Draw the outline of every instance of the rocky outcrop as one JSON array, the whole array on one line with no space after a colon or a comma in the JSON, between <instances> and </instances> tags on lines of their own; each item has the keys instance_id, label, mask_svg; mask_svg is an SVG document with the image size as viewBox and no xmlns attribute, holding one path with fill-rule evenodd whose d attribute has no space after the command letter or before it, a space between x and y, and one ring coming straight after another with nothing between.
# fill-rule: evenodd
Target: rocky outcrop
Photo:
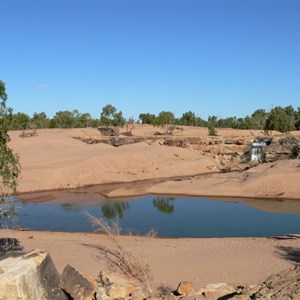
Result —
<instances>
[{"instance_id":1,"label":"rocky outcrop","mask_svg":"<svg viewBox=\"0 0 300 300\"><path fill-rule=\"evenodd\" d=\"M0 268L2 272L0 275L0 299L40 300L45 299L67 300L66 296L60 288L60 276L49 254L42 250L37 249L19 257L10 257L0 261Z\"/></svg>"},{"instance_id":2,"label":"rocky outcrop","mask_svg":"<svg viewBox=\"0 0 300 300\"><path fill-rule=\"evenodd\" d=\"M93 144L102 143L114 146L115 147L142 142L146 140L145 138L141 137L120 137L112 136L114 137L106 138L102 138L96 139L92 138L74 137L76 139L80 140L85 143L89 144Z\"/></svg>"},{"instance_id":3,"label":"rocky outcrop","mask_svg":"<svg viewBox=\"0 0 300 300\"><path fill-rule=\"evenodd\" d=\"M103 136L96 138L74 137L88 144L105 143L117 147L125 145L143 142L150 144L157 142L161 145L176 147L187 148L202 155L208 156L214 160L219 165L228 167L232 170L240 170L248 167L240 163L249 163L251 160L251 146L253 142L268 140L271 142L269 143L264 143L263 152L263 158L260 162L273 162L277 160L296 158L300 158L300 137L291 136L287 134L284 135L271 137L258 138L256 139L250 136L240 137L235 137L205 136L198 137L192 136L174 136L170 135L148 136Z\"/></svg>"},{"instance_id":4,"label":"rocky outcrop","mask_svg":"<svg viewBox=\"0 0 300 300\"><path fill-rule=\"evenodd\" d=\"M290 158L294 159L300 157L300 138L290 136L286 136L286 137L279 138L274 140L270 145L265 147L264 152L265 150L265 161L268 162L273 162L277 160L290 159Z\"/></svg>"},{"instance_id":5,"label":"rocky outcrop","mask_svg":"<svg viewBox=\"0 0 300 300\"><path fill-rule=\"evenodd\" d=\"M300 299L300 268L299 266L289 270L287 270L275 275L268 277L262 284L258 286L260 288L255 293L249 292L246 288L241 294L241 296L248 296L248 299ZM238 297L234 297L235 300L239 299Z\"/></svg>"},{"instance_id":6,"label":"rocky outcrop","mask_svg":"<svg viewBox=\"0 0 300 300\"><path fill-rule=\"evenodd\" d=\"M145 137L133 136L124 137L118 136L108 137L95 138L75 137L73 138L78 139L85 143L89 144L104 143L117 147L130 144L144 142L150 145L155 142L157 142L161 145L176 147L187 148L202 155L210 156L212 159L216 159L218 163L225 165L232 161L235 165L240 162L239 157L244 153L246 145L250 144L251 140L247 138L234 137L225 139L221 137L192 137L170 136L149 136Z\"/></svg>"},{"instance_id":7,"label":"rocky outcrop","mask_svg":"<svg viewBox=\"0 0 300 300\"><path fill-rule=\"evenodd\" d=\"M261 138L257 139L248 147L247 151L245 151L241 157L241 161L244 163L248 163L252 161L256 161L261 163L268 162L273 162L278 160L295 159L300 158L300 137L297 137L286 135L278 137L274 137L273 139L269 138Z\"/></svg>"}]
</instances>

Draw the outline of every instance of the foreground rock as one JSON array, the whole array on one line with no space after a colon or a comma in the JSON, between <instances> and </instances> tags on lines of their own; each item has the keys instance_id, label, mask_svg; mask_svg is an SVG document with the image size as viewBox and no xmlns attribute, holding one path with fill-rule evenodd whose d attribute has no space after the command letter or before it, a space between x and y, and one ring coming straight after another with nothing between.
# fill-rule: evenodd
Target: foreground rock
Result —
<instances>
[{"instance_id":1,"label":"foreground rock","mask_svg":"<svg viewBox=\"0 0 300 300\"><path fill-rule=\"evenodd\" d=\"M66 300L67 298L60 288L60 276L49 254L42 250L38 249L33 251L32 251L27 254L20 257L14 258L11 257L4 260L0 261L0 268L2 271L0 275L0 299L13 299L40 300L45 299Z\"/></svg>"},{"instance_id":2,"label":"foreground rock","mask_svg":"<svg viewBox=\"0 0 300 300\"><path fill-rule=\"evenodd\" d=\"M71 297L75 300L88 300L92 299L95 293L97 288L96 286L96 282L93 280L88 278L76 270L72 267L72 266L68 265L64 268L60 281L61 288Z\"/></svg>"},{"instance_id":3,"label":"foreground rock","mask_svg":"<svg viewBox=\"0 0 300 300\"><path fill-rule=\"evenodd\" d=\"M251 293L243 293L249 297L248 299L300 299L300 267L298 266L294 268L269 277L260 285L260 289L256 292L251 295ZM232 299L238 299L237 297ZM246 299L248 298L241 298Z\"/></svg>"},{"instance_id":4,"label":"foreground rock","mask_svg":"<svg viewBox=\"0 0 300 300\"><path fill-rule=\"evenodd\" d=\"M210 284L199 290L195 291L192 283L187 281L183 281L178 285L177 290L171 293L155 294L141 285L141 283L128 277L114 274L107 274L102 271L96 280L90 279L79 272L72 267L67 265L64 270L61 278L54 265L49 254L42 250L38 249L19 257L11 257L0 261L0 299L41 300L47 299L60 300L111 300L115 299L134 300L163 300L223 300L227 299L240 300L251 300L260 299L279 300L300 299L300 265L269 277L261 284L246 286L236 286L226 283L222 283Z\"/></svg>"},{"instance_id":5,"label":"foreground rock","mask_svg":"<svg viewBox=\"0 0 300 300\"><path fill-rule=\"evenodd\" d=\"M96 293L96 300L101 300L124 299L128 299L141 300L146 298L143 293L142 289L138 284L131 281L124 277L119 276L115 274L111 274L109 275L104 272L100 272L99 277L98 275L97 282L99 287Z\"/></svg>"},{"instance_id":6,"label":"foreground rock","mask_svg":"<svg viewBox=\"0 0 300 300\"><path fill-rule=\"evenodd\" d=\"M193 285L194 284L188 281L183 281L181 282L180 282L177 288L176 292L178 295L187 296L193 295L195 293Z\"/></svg>"},{"instance_id":7,"label":"foreground rock","mask_svg":"<svg viewBox=\"0 0 300 300\"><path fill-rule=\"evenodd\" d=\"M215 284L210 284L205 287L194 294L194 299L213 300L221 299L244 300L266 299L271 300L300 300L300 265L292 269L284 271L278 274L268 277L263 283L256 285L252 285L244 287L242 286L234 286L230 284L223 283Z\"/></svg>"},{"instance_id":8,"label":"foreground rock","mask_svg":"<svg viewBox=\"0 0 300 300\"><path fill-rule=\"evenodd\" d=\"M207 285L204 289L200 289L197 294L201 295L203 299L212 300L221 298L225 296L228 298L228 297L236 295L240 290L240 287L236 287L231 284L225 283L217 283L215 284L211 284Z\"/></svg>"}]
</instances>

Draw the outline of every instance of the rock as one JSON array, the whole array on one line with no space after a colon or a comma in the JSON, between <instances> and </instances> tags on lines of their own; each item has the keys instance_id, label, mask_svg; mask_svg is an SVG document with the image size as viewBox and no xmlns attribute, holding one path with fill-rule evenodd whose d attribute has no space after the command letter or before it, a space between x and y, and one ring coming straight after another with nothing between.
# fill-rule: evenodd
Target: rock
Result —
<instances>
[{"instance_id":1,"label":"rock","mask_svg":"<svg viewBox=\"0 0 300 300\"><path fill-rule=\"evenodd\" d=\"M241 139L239 139L236 141L236 145L244 145L245 144L245 140Z\"/></svg>"},{"instance_id":2,"label":"rock","mask_svg":"<svg viewBox=\"0 0 300 300\"><path fill-rule=\"evenodd\" d=\"M96 298L97 300L104 299L102 300L108 299L130 298L134 291L140 290L140 289L137 284L134 283L125 278L112 274L109 275L104 272L100 272L99 276L98 276L97 280L99 287L96 293Z\"/></svg>"},{"instance_id":3,"label":"rock","mask_svg":"<svg viewBox=\"0 0 300 300\"><path fill-rule=\"evenodd\" d=\"M106 293L106 291L104 287L100 287L96 292L95 297L96 300L107 300L111 299Z\"/></svg>"},{"instance_id":4,"label":"rock","mask_svg":"<svg viewBox=\"0 0 300 300\"><path fill-rule=\"evenodd\" d=\"M134 291L131 293L131 300L141 300L146 299L146 297L142 290L143 289L139 289Z\"/></svg>"},{"instance_id":5,"label":"rock","mask_svg":"<svg viewBox=\"0 0 300 300\"><path fill-rule=\"evenodd\" d=\"M241 300L251 300L254 298L251 298L251 296L243 294L239 295L237 295L233 297L232 297L228 299Z\"/></svg>"},{"instance_id":6,"label":"rock","mask_svg":"<svg viewBox=\"0 0 300 300\"><path fill-rule=\"evenodd\" d=\"M139 143L145 140L145 138L141 137L132 137L120 138L112 137L110 140L112 145L116 147L117 147L130 144Z\"/></svg>"},{"instance_id":7,"label":"rock","mask_svg":"<svg viewBox=\"0 0 300 300\"><path fill-rule=\"evenodd\" d=\"M92 299L93 296L96 291L97 288L96 283L89 279L69 265L67 265L64 269L60 280L60 284L61 288L75 300L88 300Z\"/></svg>"},{"instance_id":8,"label":"rock","mask_svg":"<svg viewBox=\"0 0 300 300\"><path fill-rule=\"evenodd\" d=\"M249 285L251 286L243 287L238 291L237 292L241 294L235 295L231 298L229 299L240 300L250 300L255 298L252 298L254 294L258 292L261 288L261 285Z\"/></svg>"},{"instance_id":9,"label":"rock","mask_svg":"<svg viewBox=\"0 0 300 300\"><path fill-rule=\"evenodd\" d=\"M255 167L259 165L259 162L255 160L252 161L248 164L250 168L251 168Z\"/></svg>"},{"instance_id":10,"label":"rock","mask_svg":"<svg viewBox=\"0 0 300 300\"><path fill-rule=\"evenodd\" d=\"M194 290L193 283L192 283L188 281L183 281L181 282L180 282L177 288L176 292L180 295L185 296L189 296L193 295L195 291Z\"/></svg>"},{"instance_id":11,"label":"rock","mask_svg":"<svg viewBox=\"0 0 300 300\"><path fill-rule=\"evenodd\" d=\"M214 300L222 297L232 295L238 292L237 288L231 284L225 283L217 283L215 284L210 284L199 290L197 294L202 294L204 297L204 299Z\"/></svg>"},{"instance_id":12,"label":"rock","mask_svg":"<svg viewBox=\"0 0 300 300\"><path fill-rule=\"evenodd\" d=\"M292 269L284 271L278 274L268 277L262 284L249 286L243 289L241 293L230 298L234 300L247 300L262 299L279 300L300 299L300 265Z\"/></svg>"},{"instance_id":13,"label":"rock","mask_svg":"<svg viewBox=\"0 0 300 300\"><path fill-rule=\"evenodd\" d=\"M46 299L67 300L66 296L60 288L60 276L49 254L43 250L36 249L23 256L17 257L10 257L1 261L0 262L0 268L4 271L0 276L0 299Z\"/></svg>"},{"instance_id":14,"label":"rock","mask_svg":"<svg viewBox=\"0 0 300 300\"><path fill-rule=\"evenodd\" d=\"M172 295L174 294L170 294L166 296L163 298L166 300L178 300L178 296Z\"/></svg>"},{"instance_id":15,"label":"rock","mask_svg":"<svg viewBox=\"0 0 300 300\"><path fill-rule=\"evenodd\" d=\"M262 287L258 292L254 294L254 299L300 299L300 266L294 268L269 277L263 282Z\"/></svg>"},{"instance_id":16,"label":"rock","mask_svg":"<svg viewBox=\"0 0 300 300\"><path fill-rule=\"evenodd\" d=\"M236 141L235 140L231 138L228 138L224 140L224 144L228 145L235 144L236 144Z\"/></svg>"},{"instance_id":17,"label":"rock","mask_svg":"<svg viewBox=\"0 0 300 300\"><path fill-rule=\"evenodd\" d=\"M102 135L107 136L117 136L119 133L119 129L116 127L98 127L98 129Z\"/></svg>"}]
</instances>

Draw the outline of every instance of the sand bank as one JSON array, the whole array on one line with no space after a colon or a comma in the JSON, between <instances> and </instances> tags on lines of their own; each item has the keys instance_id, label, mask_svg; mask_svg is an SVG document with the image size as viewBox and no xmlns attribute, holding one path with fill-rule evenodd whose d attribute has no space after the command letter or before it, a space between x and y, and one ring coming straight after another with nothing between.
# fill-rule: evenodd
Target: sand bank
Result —
<instances>
[{"instance_id":1,"label":"sand bank","mask_svg":"<svg viewBox=\"0 0 300 300\"><path fill-rule=\"evenodd\" d=\"M279 238L235 238L165 239L157 238L153 239L121 237L121 241L139 257L144 257L149 264L154 279L153 283L155 287L170 287L174 289L181 280L188 280L194 282L195 287L199 288L209 283L218 282L230 282L236 284L247 284L258 283L268 276L279 271L286 269L298 262L298 255L300 244L300 236L288 236ZM0 238L8 237L17 239L26 252L34 248L41 248L49 251L60 273L66 264L70 264L79 270L93 276L97 275L100 270L108 270L105 261L97 247L108 244L105 236L94 233L70 233L0 230Z\"/></svg>"}]
</instances>

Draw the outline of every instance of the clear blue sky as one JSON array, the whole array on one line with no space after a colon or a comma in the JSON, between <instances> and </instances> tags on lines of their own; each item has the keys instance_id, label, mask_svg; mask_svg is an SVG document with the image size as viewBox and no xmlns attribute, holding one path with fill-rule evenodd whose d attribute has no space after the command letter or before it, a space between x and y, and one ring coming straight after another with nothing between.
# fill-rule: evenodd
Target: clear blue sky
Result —
<instances>
[{"instance_id":1,"label":"clear blue sky","mask_svg":"<svg viewBox=\"0 0 300 300\"><path fill-rule=\"evenodd\" d=\"M120 1L0 1L0 26L1 30L0 65L0 79L6 83L10 106L17 112L21 111L29 114L44 111L51 117L58 111L77 109L81 112L90 112L94 117L98 117L104 104L112 103L127 117L132 116L137 118L140 112L158 113L163 110L172 111L177 117L189 109L205 119L209 114L221 117L234 116L244 116L259 108L269 109L277 105L285 106L290 104L296 107L300 106L300 1L295 0L269 1L183 1Z\"/></svg>"}]
</instances>

